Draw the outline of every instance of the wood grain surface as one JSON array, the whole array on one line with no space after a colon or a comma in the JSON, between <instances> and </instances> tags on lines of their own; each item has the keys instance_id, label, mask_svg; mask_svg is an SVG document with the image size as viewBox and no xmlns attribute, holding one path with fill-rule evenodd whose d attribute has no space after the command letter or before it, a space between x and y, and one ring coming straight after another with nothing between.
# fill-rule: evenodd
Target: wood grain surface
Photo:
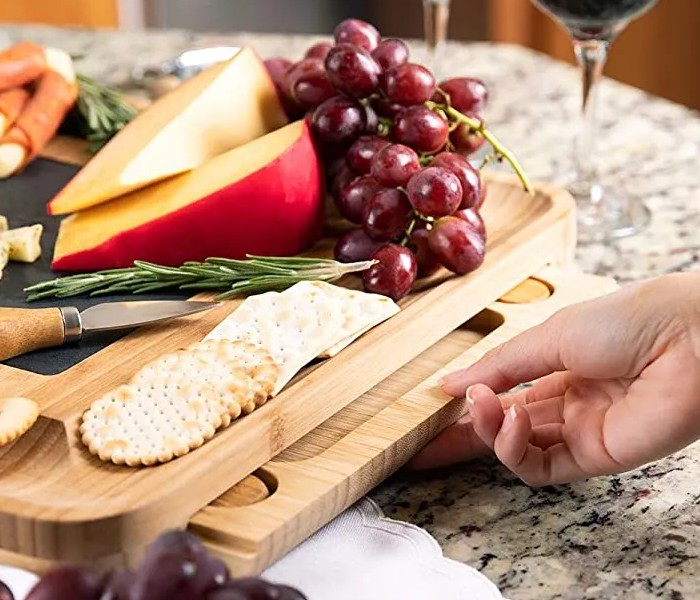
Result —
<instances>
[{"instance_id":1,"label":"wood grain surface","mask_svg":"<svg viewBox=\"0 0 700 600\"><path fill-rule=\"evenodd\" d=\"M105 464L89 454L78 438L77 428L83 412L99 395L126 381L148 360L202 338L239 304L235 300L207 313L141 328L61 374L47 377L0 365L3 395L22 395L38 401L42 411L37 425L18 441L0 450L0 547L13 555L36 558L37 567L55 562L109 561L125 554L131 556L165 529L184 526L193 516L277 455L278 461L266 487L284 484L308 493L301 502L276 493L270 497L284 506L253 516L258 531L242 524L240 531L222 525L209 541L222 555L235 547L234 538L256 555L246 564L253 571L320 525L351 501L369 480L375 482L403 462L407 455L462 409L444 398L421 400L422 409L399 403L392 418L380 415L365 422L357 415L342 421L343 432L356 423L363 442L341 441L322 449L327 432L307 437L302 447L294 444L406 365L527 278L549 264L569 264L575 242L573 202L565 191L539 184L534 195L525 194L511 176L489 174L489 196L483 212L489 233L487 258L479 270L461 278L442 272L425 281L401 303L401 313L369 332L337 356L303 371L276 399L217 434L213 440L191 454L159 467L136 469ZM319 468L322 490L313 487L296 468L294 477L285 474L301 455L310 457ZM192 527L209 535L214 529L204 516L193 520ZM293 534L278 528L284 509ZM380 402L395 398L395 390L390 386ZM399 379L417 384L421 376L410 379L405 370ZM225 498L210 510L228 510ZM314 479L314 471L305 471L307 478ZM265 503L250 504L250 511Z\"/></svg>"}]
</instances>

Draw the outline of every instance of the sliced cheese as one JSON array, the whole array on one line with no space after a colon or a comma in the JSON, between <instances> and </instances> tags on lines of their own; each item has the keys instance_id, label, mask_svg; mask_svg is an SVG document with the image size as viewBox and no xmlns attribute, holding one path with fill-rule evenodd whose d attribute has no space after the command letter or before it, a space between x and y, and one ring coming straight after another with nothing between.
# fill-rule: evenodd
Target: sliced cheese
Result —
<instances>
[{"instance_id":1,"label":"sliced cheese","mask_svg":"<svg viewBox=\"0 0 700 600\"><path fill-rule=\"evenodd\" d=\"M214 158L196 169L70 216L61 223L54 255L53 269L69 271L85 271L128 266L138 259L176 266L188 260L201 260L213 256L243 258L246 254L285 255L298 253L317 239L322 225L323 203L323 186L321 166L306 122L298 121L263 137Z\"/></svg>"},{"instance_id":2,"label":"sliced cheese","mask_svg":"<svg viewBox=\"0 0 700 600\"><path fill-rule=\"evenodd\" d=\"M243 48L230 60L207 69L156 101L123 129L84 167L48 205L49 214L65 214L91 207L163 179L196 168L211 158L266 134L286 124L287 119L272 82L261 60L250 48Z\"/></svg>"}]
</instances>

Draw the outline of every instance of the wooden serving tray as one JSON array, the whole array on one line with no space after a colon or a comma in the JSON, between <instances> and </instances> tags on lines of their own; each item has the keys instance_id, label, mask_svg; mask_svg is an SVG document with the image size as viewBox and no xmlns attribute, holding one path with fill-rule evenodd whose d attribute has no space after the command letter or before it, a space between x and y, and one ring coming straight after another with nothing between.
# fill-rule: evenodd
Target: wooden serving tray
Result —
<instances>
[{"instance_id":1,"label":"wooden serving tray","mask_svg":"<svg viewBox=\"0 0 700 600\"><path fill-rule=\"evenodd\" d=\"M90 455L77 437L78 423L83 412L97 396L128 380L139 367L163 353L201 339L238 305L229 301L220 309L172 323L141 328L57 376L44 376L0 365L1 396L24 395L39 402L42 415L33 429L17 442L0 450L0 548L12 554L10 564L30 557L36 568L57 561L77 562L103 560L135 552L167 528L182 526L216 498L377 385L546 264L569 262L575 242L573 203L568 193L545 185L537 186L535 195L526 195L512 178L494 174L488 178L489 196L483 213L489 232L488 256L481 269L465 277L454 277L443 274L423 283L423 287L401 302L403 312L371 331L334 358L304 370L277 398L218 434L203 447L182 458L158 467L135 469L105 464ZM304 528L292 524L295 534L273 527L280 516L273 511L255 515L256 526L275 532L259 537L213 526L206 510L191 523L218 545L224 540L233 553L233 540L250 535L255 542L241 542L238 552L255 555L245 562L251 573L275 558L359 495L355 483L344 500L331 490L332 506L304 516ZM369 441L341 455L325 454L317 460L332 471L364 468L376 471L375 461L363 454L373 447ZM403 447L415 447L426 437L410 430L384 431L384 435ZM292 477L286 464L293 450L280 457L275 467L286 483ZM405 453L384 467L387 473L405 459ZM444 407L427 404L427 413L440 412Z\"/></svg>"},{"instance_id":2,"label":"wooden serving tray","mask_svg":"<svg viewBox=\"0 0 700 600\"><path fill-rule=\"evenodd\" d=\"M237 576L258 574L365 494L402 465L437 433L464 413L464 400L448 398L437 389L436 381L445 373L472 363L490 349L543 320L564 306L613 291L616 286L613 280L546 267L459 327L299 440L265 465L192 516L187 527L203 540L208 549L222 558ZM54 565L55 561L0 551L0 561L42 573ZM134 548L117 555L103 558L96 562L112 565L136 564L140 559L141 549Z\"/></svg>"}]
</instances>

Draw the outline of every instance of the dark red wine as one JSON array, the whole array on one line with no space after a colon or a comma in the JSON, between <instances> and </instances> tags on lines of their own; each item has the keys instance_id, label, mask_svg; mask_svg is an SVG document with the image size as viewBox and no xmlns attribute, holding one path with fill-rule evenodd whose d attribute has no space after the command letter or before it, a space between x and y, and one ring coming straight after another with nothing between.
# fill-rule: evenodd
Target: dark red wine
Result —
<instances>
[{"instance_id":1,"label":"dark red wine","mask_svg":"<svg viewBox=\"0 0 700 600\"><path fill-rule=\"evenodd\" d=\"M558 19L571 29L591 32L595 30L610 30L639 16L651 8L659 0L533 0L539 5Z\"/></svg>"}]
</instances>

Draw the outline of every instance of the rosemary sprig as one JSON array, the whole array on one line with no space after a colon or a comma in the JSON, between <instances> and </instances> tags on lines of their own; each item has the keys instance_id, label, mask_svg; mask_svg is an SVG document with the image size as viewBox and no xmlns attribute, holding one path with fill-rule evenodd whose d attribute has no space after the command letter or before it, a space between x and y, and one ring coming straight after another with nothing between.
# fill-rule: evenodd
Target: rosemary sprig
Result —
<instances>
[{"instance_id":1,"label":"rosemary sprig","mask_svg":"<svg viewBox=\"0 0 700 600\"><path fill-rule=\"evenodd\" d=\"M73 117L73 125L79 135L86 138L91 142L88 150L93 153L99 150L120 130L137 115L137 110L115 91L107 87L90 77L83 74L77 74L79 93L75 113Z\"/></svg>"},{"instance_id":2,"label":"rosemary sprig","mask_svg":"<svg viewBox=\"0 0 700 600\"><path fill-rule=\"evenodd\" d=\"M24 289L28 302L49 298L63 298L81 295L97 296L109 294L144 293L169 289L188 290L224 290L216 299L224 299L240 295L284 290L300 281L308 280L335 281L345 274L364 271L372 265L374 261L342 263L329 259L298 257L264 257L249 255L247 260L209 258L204 262L187 262L179 267L170 267L136 260L133 267L67 276L33 285Z\"/></svg>"}]
</instances>

